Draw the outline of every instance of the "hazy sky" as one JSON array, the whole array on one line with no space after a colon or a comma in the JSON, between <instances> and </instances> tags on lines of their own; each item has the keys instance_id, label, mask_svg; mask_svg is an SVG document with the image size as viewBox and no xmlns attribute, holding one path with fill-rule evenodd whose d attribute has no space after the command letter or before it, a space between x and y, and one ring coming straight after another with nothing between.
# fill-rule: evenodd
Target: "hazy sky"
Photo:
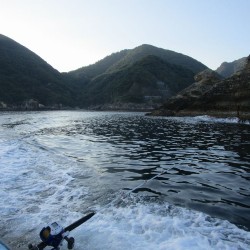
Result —
<instances>
[{"instance_id":1,"label":"hazy sky","mask_svg":"<svg viewBox=\"0 0 250 250\"><path fill-rule=\"evenodd\" d=\"M37 54L59 71L70 71L93 63L112 53L125 49L130 49L143 44L149 44L188 55L200 61L212 69L216 69L224 60L229 62L250 54L250 0L0 0L0 33L9 37L20 43Z\"/></svg>"}]
</instances>

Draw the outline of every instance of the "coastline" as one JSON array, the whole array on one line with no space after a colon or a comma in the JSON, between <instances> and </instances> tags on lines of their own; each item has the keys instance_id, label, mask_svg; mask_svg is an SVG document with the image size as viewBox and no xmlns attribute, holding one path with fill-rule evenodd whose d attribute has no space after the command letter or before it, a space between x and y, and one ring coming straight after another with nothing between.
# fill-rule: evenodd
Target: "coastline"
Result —
<instances>
[{"instance_id":1,"label":"coastline","mask_svg":"<svg viewBox=\"0 0 250 250\"><path fill-rule=\"evenodd\" d=\"M146 114L149 116L168 116L166 117L175 116L189 116L193 117L198 116L205 116L205 115L217 118L238 118L240 122L241 121L250 121L250 112L246 111L242 112L234 111L224 111L212 110L208 111L190 110L184 110L176 112L175 111L167 110L154 110L153 112Z\"/></svg>"}]
</instances>

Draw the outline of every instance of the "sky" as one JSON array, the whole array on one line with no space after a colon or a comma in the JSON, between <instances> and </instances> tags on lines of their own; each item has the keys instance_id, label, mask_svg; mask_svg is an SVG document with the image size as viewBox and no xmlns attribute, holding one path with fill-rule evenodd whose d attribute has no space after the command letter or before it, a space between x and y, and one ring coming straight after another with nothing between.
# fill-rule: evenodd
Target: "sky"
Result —
<instances>
[{"instance_id":1,"label":"sky","mask_svg":"<svg viewBox=\"0 0 250 250\"><path fill-rule=\"evenodd\" d=\"M92 64L115 52L125 49L132 49L143 44L149 44L162 48L175 51L192 57L212 69L217 69L223 61L230 62L250 54L250 0L0 0L0 34L7 36L26 47L38 55L60 72L66 72Z\"/></svg>"}]
</instances>

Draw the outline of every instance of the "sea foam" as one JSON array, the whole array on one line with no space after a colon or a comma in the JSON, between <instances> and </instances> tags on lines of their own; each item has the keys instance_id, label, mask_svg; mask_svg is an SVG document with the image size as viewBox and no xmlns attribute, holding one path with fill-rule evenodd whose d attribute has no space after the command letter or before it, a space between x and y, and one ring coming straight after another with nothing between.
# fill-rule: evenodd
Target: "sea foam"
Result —
<instances>
[{"instance_id":1,"label":"sea foam","mask_svg":"<svg viewBox=\"0 0 250 250\"><path fill-rule=\"evenodd\" d=\"M146 249L150 250L157 249L210 249L248 249L250 242L250 233L245 231L226 221L214 218L202 213L171 205L165 202L157 204L155 203L144 203L139 197L140 201L134 197L129 197L123 200L123 205L118 207L113 205L104 210L100 213L98 213L88 222L74 232L75 237L77 240L76 245L76 249L132 249L139 250Z\"/></svg>"}]
</instances>

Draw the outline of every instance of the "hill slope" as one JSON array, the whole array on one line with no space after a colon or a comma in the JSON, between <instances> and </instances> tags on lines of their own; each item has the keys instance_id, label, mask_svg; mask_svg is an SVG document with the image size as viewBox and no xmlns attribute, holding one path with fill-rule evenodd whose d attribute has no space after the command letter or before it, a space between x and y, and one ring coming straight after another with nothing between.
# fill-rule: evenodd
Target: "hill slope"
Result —
<instances>
[{"instance_id":1,"label":"hill slope","mask_svg":"<svg viewBox=\"0 0 250 250\"><path fill-rule=\"evenodd\" d=\"M3 35L0 35L0 86L1 90L0 95L0 101L9 104L19 104L28 99L35 99L44 105L52 105L60 103L71 106L73 98L73 92L68 86L61 74L33 52L11 39Z\"/></svg>"},{"instance_id":2,"label":"hill slope","mask_svg":"<svg viewBox=\"0 0 250 250\"><path fill-rule=\"evenodd\" d=\"M172 115L209 114L221 116L237 116L244 119L250 119L250 55L247 59L247 63L243 69L232 76L222 81L215 72L202 72L195 77L197 82L185 89L176 96L167 101L160 109L153 112L152 115Z\"/></svg>"},{"instance_id":3,"label":"hill slope","mask_svg":"<svg viewBox=\"0 0 250 250\"><path fill-rule=\"evenodd\" d=\"M93 79L86 87L83 96L83 105L98 105L110 103L146 103L150 105L154 103L162 103L167 98L172 96L182 89L188 86L193 80L194 74L192 71L180 66L167 63L161 59L155 56L146 56L129 67L115 72L103 74Z\"/></svg>"},{"instance_id":4,"label":"hill slope","mask_svg":"<svg viewBox=\"0 0 250 250\"><path fill-rule=\"evenodd\" d=\"M160 58L167 63L179 65L184 67L196 73L197 73L207 68L206 66L194 59L185 55L169 50L164 49L155 47L151 45L144 44L133 49L125 50L118 52L106 57L94 64L86 67L83 67L74 71L69 72L68 74L73 77L80 79L82 76L85 81L86 77L90 80L102 74L107 73L113 73L124 69L130 66L144 58L144 57L152 55Z\"/></svg>"},{"instance_id":5,"label":"hill slope","mask_svg":"<svg viewBox=\"0 0 250 250\"><path fill-rule=\"evenodd\" d=\"M126 56L126 54L130 51L126 50L122 50L122 51L114 53L102 59L94 64L88 66L82 67L76 70L69 72L68 75L72 76L77 79L79 79L86 78L91 79L99 75L104 73L111 67L118 62L124 57Z\"/></svg>"},{"instance_id":6,"label":"hill slope","mask_svg":"<svg viewBox=\"0 0 250 250\"><path fill-rule=\"evenodd\" d=\"M148 106L161 103L192 83L194 74L208 67L190 57L171 51L162 49L149 45L142 45L131 50L123 50L106 57L94 64L68 73L60 73L33 52L6 36L0 35L0 103L6 103L12 105L21 105L28 100L33 99L42 104L48 106L52 106L56 104L61 104L71 106L89 107L95 105L100 105L126 103L144 104Z\"/></svg>"},{"instance_id":7,"label":"hill slope","mask_svg":"<svg viewBox=\"0 0 250 250\"><path fill-rule=\"evenodd\" d=\"M207 68L206 66L194 59L185 55L173 51L155 47L155 46L144 44L142 45L137 47L131 50L119 61L113 65L109 68L109 72L116 71L120 69L122 69L128 65L131 65L137 61L138 61L147 56L152 55L156 56L168 63L182 66L194 72L195 73L197 73Z\"/></svg>"},{"instance_id":8,"label":"hill slope","mask_svg":"<svg viewBox=\"0 0 250 250\"><path fill-rule=\"evenodd\" d=\"M95 64L72 71L67 74L72 79L79 84L85 85L82 92L81 103L84 107L91 105L98 105L110 103L147 103L151 101L160 103L166 98L170 97L178 91L192 83L194 74L207 68L206 66L192 58L182 54L148 45L142 45L130 50L123 50L106 57Z\"/></svg>"},{"instance_id":9,"label":"hill slope","mask_svg":"<svg viewBox=\"0 0 250 250\"><path fill-rule=\"evenodd\" d=\"M232 62L223 62L216 70L217 73L226 78L230 77L238 71L242 70L244 67L247 61L247 57L242 57L244 58L241 58Z\"/></svg>"}]
</instances>

